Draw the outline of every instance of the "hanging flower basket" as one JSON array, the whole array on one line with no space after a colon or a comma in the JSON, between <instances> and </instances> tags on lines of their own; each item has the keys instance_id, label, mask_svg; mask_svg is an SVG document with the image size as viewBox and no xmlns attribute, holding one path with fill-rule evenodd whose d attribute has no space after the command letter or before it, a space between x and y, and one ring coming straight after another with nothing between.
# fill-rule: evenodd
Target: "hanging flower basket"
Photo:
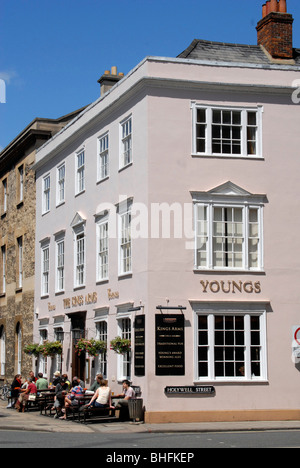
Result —
<instances>
[{"instance_id":1,"label":"hanging flower basket","mask_svg":"<svg viewBox=\"0 0 300 468\"><path fill-rule=\"evenodd\" d=\"M32 343L25 346L23 350L25 354L30 355L28 356L33 356L38 357L40 353L40 345Z\"/></svg>"},{"instance_id":2,"label":"hanging flower basket","mask_svg":"<svg viewBox=\"0 0 300 468\"><path fill-rule=\"evenodd\" d=\"M61 355L63 351L63 347L61 342L60 341L57 341L53 342L45 342L44 345L41 345L42 350L41 353L42 354L46 357L49 356Z\"/></svg>"},{"instance_id":3,"label":"hanging flower basket","mask_svg":"<svg viewBox=\"0 0 300 468\"><path fill-rule=\"evenodd\" d=\"M82 353L87 352L90 356L94 356L95 357L106 352L107 350L107 343L104 341L92 339L89 340L85 339L80 339L75 346L75 350L79 357Z\"/></svg>"},{"instance_id":4,"label":"hanging flower basket","mask_svg":"<svg viewBox=\"0 0 300 468\"><path fill-rule=\"evenodd\" d=\"M121 337L117 336L115 339L111 340L110 345L110 349L117 353L118 354L125 354L131 351L131 341L127 339L122 339Z\"/></svg>"}]
</instances>

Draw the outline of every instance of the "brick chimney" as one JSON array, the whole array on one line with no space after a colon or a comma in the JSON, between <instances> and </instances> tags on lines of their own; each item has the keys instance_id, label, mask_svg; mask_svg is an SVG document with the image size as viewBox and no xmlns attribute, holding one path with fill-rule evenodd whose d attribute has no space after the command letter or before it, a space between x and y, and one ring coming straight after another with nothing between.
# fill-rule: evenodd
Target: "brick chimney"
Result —
<instances>
[{"instance_id":1,"label":"brick chimney","mask_svg":"<svg viewBox=\"0 0 300 468\"><path fill-rule=\"evenodd\" d=\"M116 66L112 67L111 71L107 70L105 72L100 78L98 82L100 85L101 92L101 96L102 96L107 92L119 81L124 77L124 73L119 73L118 75L117 68Z\"/></svg>"},{"instance_id":2,"label":"brick chimney","mask_svg":"<svg viewBox=\"0 0 300 468\"><path fill-rule=\"evenodd\" d=\"M259 22L257 26L258 40L258 45L262 45L271 56L275 59L293 59L293 19L292 15L287 13L287 4L286 0L268 0L263 6L263 17Z\"/></svg>"}]
</instances>

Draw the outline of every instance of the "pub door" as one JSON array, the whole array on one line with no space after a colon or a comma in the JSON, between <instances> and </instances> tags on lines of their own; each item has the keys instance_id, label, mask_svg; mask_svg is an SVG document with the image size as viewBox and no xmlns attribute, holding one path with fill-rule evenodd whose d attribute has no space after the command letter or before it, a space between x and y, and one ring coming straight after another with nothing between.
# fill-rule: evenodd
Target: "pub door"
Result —
<instances>
[{"instance_id":1,"label":"pub door","mask_svg":"<svg viewBox=\"0 0 300 468\"><path fill-rule=\"evenodd\" d=\"M85 338L85 332L86 312L80 313L72 314L71 318L72 342L72 381L75 376L80 378L81 380L85 382L85 353L81 353L80 357L76 352L75 346L80 339Z\"/></svg>"}]
</instances>

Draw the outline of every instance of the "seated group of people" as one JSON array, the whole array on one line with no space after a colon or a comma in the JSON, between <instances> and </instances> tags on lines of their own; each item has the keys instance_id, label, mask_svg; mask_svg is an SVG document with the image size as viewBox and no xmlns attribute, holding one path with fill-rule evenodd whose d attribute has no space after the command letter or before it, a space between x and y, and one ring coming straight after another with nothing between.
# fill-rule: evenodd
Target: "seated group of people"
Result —
<instances>
[{"instance_id":1,"label":"seated group of people","mask_svg":"<svg viewBox=\"0 0 300 468\"><path fill-rule=\"evenodd\" d=\"M55 416L63 420L67 419L67 411L69 407L84 405L85 401L84 397L86 393L84 382L75 376L71 384L66 374L61 376L59 372L54 374L55 378L53 382L55 389L55 401L52 409L57 411ZM104 379L102 374L98 374L96 379L87 393L91 395L91 399L87 406L88 407L115 409L120 409L128 405L128 401L136 396L128 380L123 380L123 393L118 395L114 395L114 399L118 399L116 407L112 405L112 393L110 387L108 387L108 381ZM14 399L15 408L19 411L24 412L28 401L34 401L40 390L48 390L48 381L44 379L43 374L38 374L38 379L35 378L33 372L31 372L28 380L22 386L21 376L17 375L12 385L12 399Z\"/></svg>"}]
</instances>

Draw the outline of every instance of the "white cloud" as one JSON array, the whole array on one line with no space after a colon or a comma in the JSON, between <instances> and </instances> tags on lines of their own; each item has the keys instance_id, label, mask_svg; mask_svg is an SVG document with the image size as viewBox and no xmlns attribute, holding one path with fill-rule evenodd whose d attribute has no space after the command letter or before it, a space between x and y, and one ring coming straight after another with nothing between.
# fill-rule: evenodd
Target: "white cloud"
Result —
<instances>
[{"instance_id":1,"label":"white cloud","mask_svg":"<svg viewBox=\"0 0 300 468\"><path fill-rule=\"evenodd\" d=\"M7 83L5 84L10 84L13 79L17 77L17 73L15 71L11 70L7 71L0 71L0 79L4 80Z\"/></svg>"}]
</instances>

